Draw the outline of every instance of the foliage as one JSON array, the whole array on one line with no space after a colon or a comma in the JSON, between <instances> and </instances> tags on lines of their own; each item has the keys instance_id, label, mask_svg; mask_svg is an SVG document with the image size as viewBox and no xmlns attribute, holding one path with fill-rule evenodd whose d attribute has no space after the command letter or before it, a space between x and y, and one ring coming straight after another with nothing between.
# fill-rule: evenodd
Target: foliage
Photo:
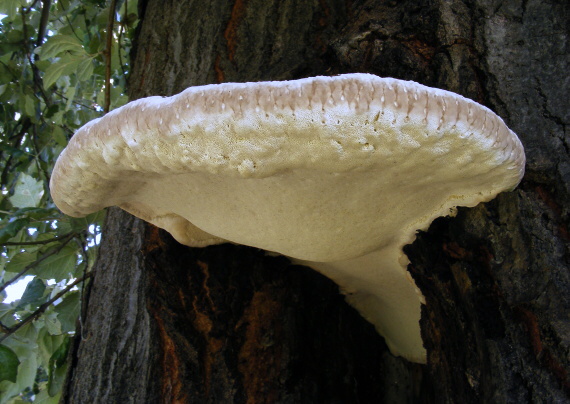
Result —
<instances>
[{"instance_id":1,"label":"foliage","mask_svg":"<svg viewBox=\"0 0 570 404\"><path fill-rule=\"evenodd\" d=\"M35 402L48 403L57 402L66 371L66 360L72 335L81 336L81 321L77 321L82 305L83 282L89 278L99 239L99 227L105 213L99 212L82 219L67 218L57 210L49 196L49 181L54 162L75 130L83 124L126 102L124 90L128 66L127 58L132 30L136 22L136 0L113 1L93 0L0 0L0 199L0 403ZM21 298L7 303L5 288L24 277L31 278ZM106 34L109 29L114 33L110 38Z\"/></svg>"}]
</instances>

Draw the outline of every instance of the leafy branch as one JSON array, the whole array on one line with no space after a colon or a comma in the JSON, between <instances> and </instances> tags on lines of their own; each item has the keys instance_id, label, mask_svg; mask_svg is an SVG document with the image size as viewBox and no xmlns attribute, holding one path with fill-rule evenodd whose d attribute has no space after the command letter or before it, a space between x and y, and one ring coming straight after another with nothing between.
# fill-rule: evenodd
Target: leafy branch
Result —
<instances>
[{"instance_id":1,"label":"leafy branch","mask_svg":"<svg viewBox=\"0 0 570 404\"><path fill-rule=\"evenodd\" d=\"M0 293L13 283L15 282L31 269L37 266L42 262L48 258L60 252L73 238L77 234L73 233L61 238L61 244L55 248L48 251L41 256L35 261L25 267L18 273L12 278L4 283L0 288Z\"/></svg>"},{"instance_id":2,"label":"leafy branch","mask_svg":"<svg viewBox=\"0 0 570 404\"><path fill-rule=\"evenodd\" d=\"M84 219L70 219L57 212L49 195L49 177L56 159L77 127L127 101L124 93L131 33L137 22L137 2L110 0L94 2L39 0L0 0L2 19L0 30L0 211L0 299L6 297L6 288L29 275L35 276L28 284L19 305L2 304L1 349L11 352L13 362L6 361L0 354L0 372L10 368L11 390L1 391L8 401L28 399L31 390L39 401L57 393L62 386L29 385L34 368L19 372L19 363L37 363L39 377L54 370L51 361L63 338L68 338L85 314L90 282L93 260L96 255L102 213L95 213ZM30 343L28 349L21 349L19 335ZM33 322L35 327L24 326Z\"/></svg>"},{"instance_id":3,"label":"leafy branch","mask_svg":"<svg viewBox=\"0 0 570 404\"><path fill-rule=\"evenodd\" d=\"M0 337L0 343L20 329L20 328L38 318L42 314L44 313L46 309L72 289L79 284L92 277L92 272L87 272L82 277L75 280L75 281L68 285L48 301L44 303L37 309L31 314L23 320L18 323L14 326L10 327L6 326L0 322L0 331L6 334Z\"/></svg>"},{"instance_id":4,"label":"leafy branch","mask_svg":"<svg viewBox=\"0 0 570 404\"><path fill-rule=\"evenodd\" d=\"M0 245L7 246L15 246L36 245L43 245L63 240L69 236L72 236L76 234L74 233L68 233L61 236L51 238L43 240L32 241L12 242L5 242L0 244Z\"/></svg>"}]
</instances>

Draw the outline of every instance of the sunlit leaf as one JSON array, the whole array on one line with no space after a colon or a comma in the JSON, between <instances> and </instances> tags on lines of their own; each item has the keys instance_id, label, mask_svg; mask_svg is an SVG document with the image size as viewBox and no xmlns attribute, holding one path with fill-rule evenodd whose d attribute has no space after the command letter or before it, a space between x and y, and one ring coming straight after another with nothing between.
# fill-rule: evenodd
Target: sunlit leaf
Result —
<instances>
[{"instance_id":1,"label":"sunlit leaf","mask_svg":"<svg viewBox=\"0 0 570 404\"><path fill-rule=\"evenodd\" d=\"M18 373L17 382L22 390L28 387L32 387L34 383L38 369L38 363L36 355L30 355L24 358L20 356L19 357L21 361L20 365L18 369Z\"/></svg>"},{"instance_id":2,"label":"sunlit leaf","mask_svg":"<svg viewBox=\"0 0 570 404\"><path fill-rule=\"evenodd\" d=\"M76 72L78 80L82 81L86 81L87 80L92 76L94 69L93 62L92 58L89 57L80 62L77 68Z\"/></svg>"},{"instance_id":3,"label":"sunlit leaf","mask_svg":"<svg viewBox=\"0 0 570 404\"><path fill-rule=\"evenodd\" d=\"M12 205L19 208L32 207L37 207L44 193L44 188L43 183L24 173L21 173L15 187L14 195L9 198Z\"/></svg>"},{"instance_id":4,"label":"sunlit leaf","mask_svg":"<svg viewBox=\"0 0 570 404\"><path fill-rule=\"evenodd\" d=\"M72 55L68 54L63 56L60 60L54 63L47 68L43 78L44 82L44 87L48 89L61 77L65 75L69 75L77 70L78 66L85 60L85 57L81 56Z\"/></svg>"},{"instance_id":5,"label":"sunlit leaf","mask_svg":"<svg viewBox=\"0 0 570 404\"><path fill-rule=\"evenodd\" d=\"M39 51L41 57L44 59L52 58L57 56L64 52L69 51L69 52L78 53L84 52L83 46L78 39L73 36L65 35L55 35L57 36L50 37L46 43L42 45Z\"/></svg>"},{"instance_id":6,"label":"sunlit leaf","mask_svg":"<svg viewBox=\"0 0 570 404\"><path fill-rule=\"evenodd\" d=\"M43 317L46 327L47 330L50 335L60 335L62 332L61 324L57 317L57 313L53 312L44 315Z\"/></svg>"}]
</instances>

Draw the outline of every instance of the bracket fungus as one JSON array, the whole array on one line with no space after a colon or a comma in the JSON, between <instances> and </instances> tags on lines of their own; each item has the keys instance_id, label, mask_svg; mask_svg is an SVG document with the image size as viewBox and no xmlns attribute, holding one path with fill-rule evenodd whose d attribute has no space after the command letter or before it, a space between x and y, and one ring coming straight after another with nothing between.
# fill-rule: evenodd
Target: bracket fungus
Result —
<instances>
[{"instance_id":1,"label":"bracket fungus","mask_svg":"<svg viewBox=\"0 0 570 404\"><path fill-rule=\"evenodd\" d=\"M425 230L436 217L448 215L457 206L472 207L516 186L523 176L525 160L523 148L517 136L489 109L452 92L430 88L416 83L364 74L349 74L332 77L317 77L285 82L230 83L192 87L170 98L151 97L134 101L80 128L56 162L50 185L55 204L70 216L83 216L113 204L168 231L182 244L199 247L228 241L277 252L316 269L338 283L352 305L383 334L392 352L415 362L426 362L426 353L421 340L419 321L423 297L405 267L409 263L401 248L415 239L416 230Z\"/></svg>"}]
</instances>

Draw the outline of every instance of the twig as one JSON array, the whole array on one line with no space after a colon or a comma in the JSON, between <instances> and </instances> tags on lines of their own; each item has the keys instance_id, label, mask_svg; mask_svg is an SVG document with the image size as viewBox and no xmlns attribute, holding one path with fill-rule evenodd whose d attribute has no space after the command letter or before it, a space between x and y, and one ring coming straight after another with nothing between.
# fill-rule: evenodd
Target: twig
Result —
<instances>
[{"instance_id":1,"label":"twig","mask_svg":"<svg viewBox=\"0 0 570 404\"><path fill-rule=\"evenodd\" d=\"M52 304L68 292L74 287L92 276L90 272L77 279L57 294L52 298L43 304L36 310L30 315L20 322L14 326L10 327L0 324L0 328L5 334L0 339L0 343L13 334L19 329L37 318Z\"/></svg>"},{"instance_id":2,"label":"twig","mask_svg":"<svg viewBox=\"0 0 570 404\"><path fill-rule=\"evenodd\" d=\"M13 140L12 147L17 148L20 144L24 136L32 125L31 121L28 117L24 117L20 120L19 125L21 122L21 129L19 133L15 135L11 135L8 139ZM13 171L12 162L14 154L10 154L4 163L4 167L0 175L0 184L7 184L8 174ZM0 158L4 157L2 151L0 151Z\"/></svg>"},{"instance_id":3,"label":"twig","mask_svg":"<svg viewBox=\"0 0 570 404\"><path fill-rule=\"evenodd\" d=\"M105 56L105 100L104 111L105 113L109 112L110 108L111 100L111 89L110 85L111 73L112 46L113 40L113 30L115 18L116 0L111 0L106 30L106 47L104 52Z\"/></svg>"},{"instance_id":4,"label":"twig","mask_svg":"<svg viewBox=\"0 0 570 404\"><path fill-rule=\"evenodd\" d=\"M47 143L43 146L41 151L38 145L38 139L39 137L37 131L37 125L34 125L33 127L31 139L30 139L33 146L34 152L33 156L36 166L38 173L43 174L43 179L45 184L49 184L50 180L50 175L46 167L40 164L40 156L42 151L47 147Z\"/></svg>"},{"instance_id":5,"label":"twig","mask_svg":"<svg viewBox=\"0 0 570 404\"><path fill-rule=\"evenodd\" d=\"M30 54L28 52L27 57L28 61L32 69L33 78L34 86L39 94L40 93L43 99L46 104L46 107L50 107L52 104L51 98L46 92L43 85L43 80L40 74L39 70L36 65Z\"/></svg>"}]
</instances>

